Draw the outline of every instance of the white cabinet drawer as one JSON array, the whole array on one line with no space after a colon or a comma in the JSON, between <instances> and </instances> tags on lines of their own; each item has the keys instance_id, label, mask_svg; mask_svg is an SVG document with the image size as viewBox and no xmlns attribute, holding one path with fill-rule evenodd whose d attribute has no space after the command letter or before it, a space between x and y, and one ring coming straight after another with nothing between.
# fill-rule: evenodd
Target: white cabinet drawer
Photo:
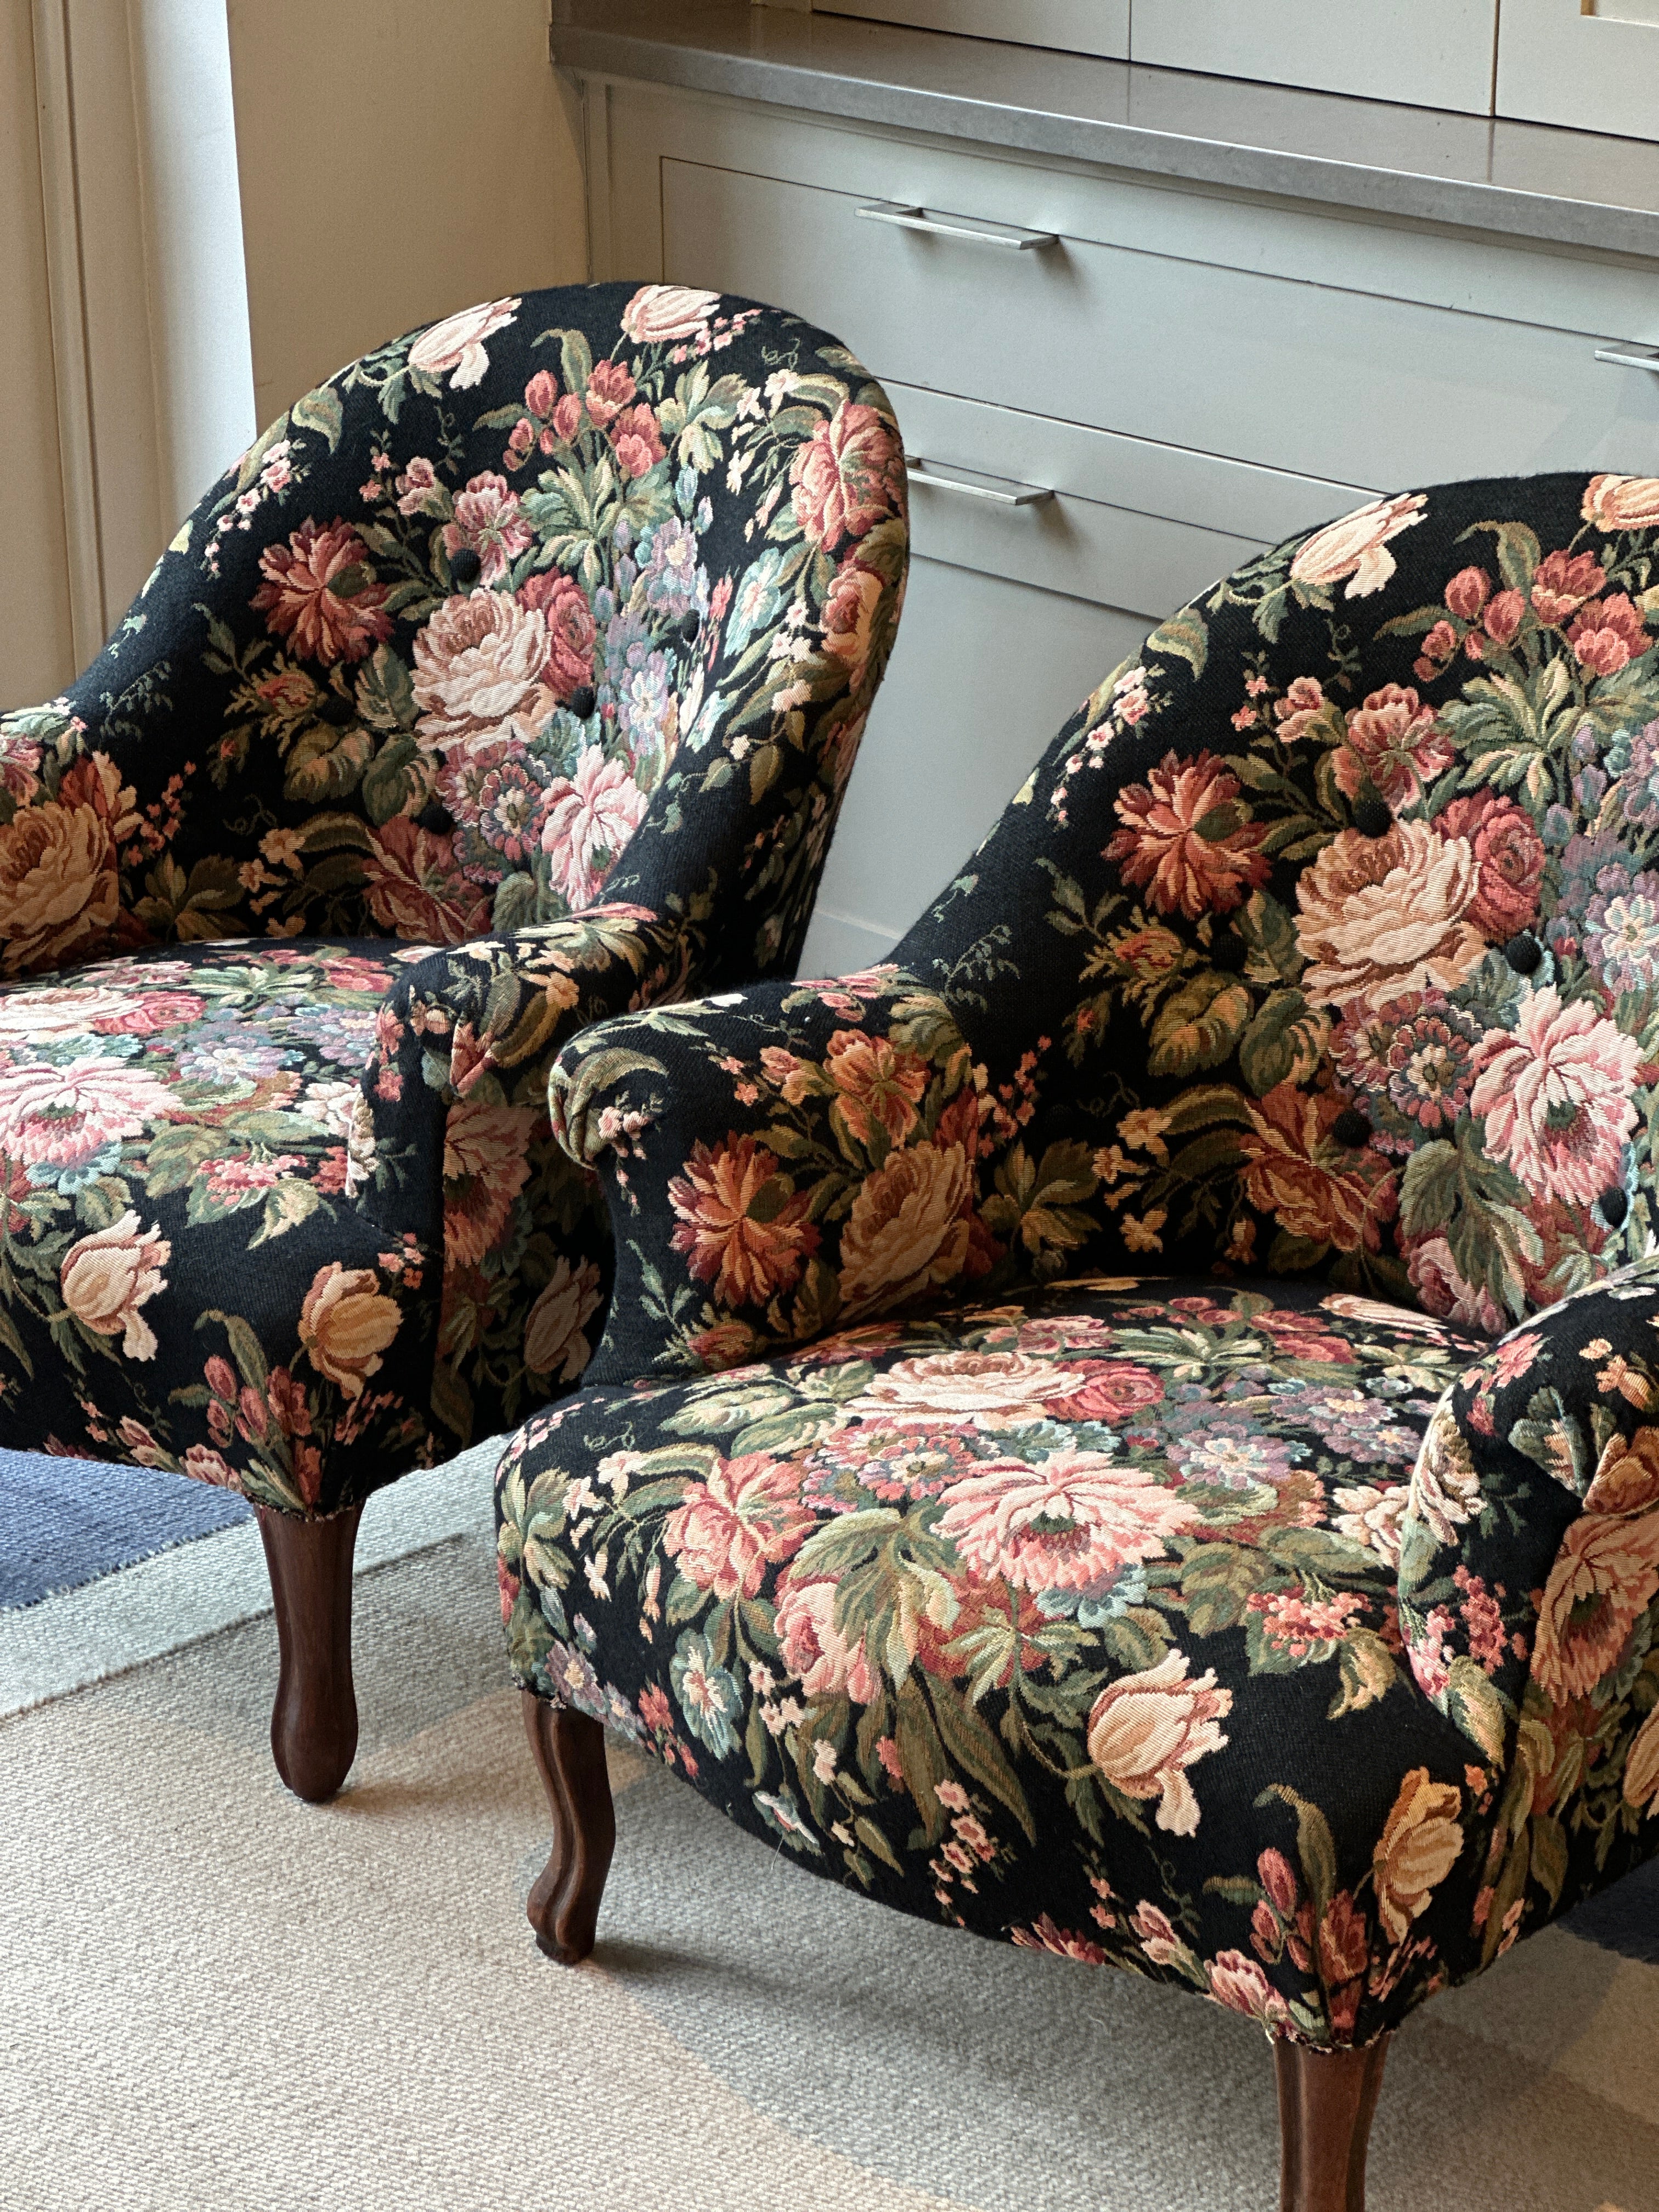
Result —
<instances>
[{"instance_id":1,"label":"white cabinet drawer","mask_svg":"<svg viewBox=\"0 0 1659 2212\"><path fill-rule=\"evenodd\" d=\"M1133 61L1485 114L1490 112L1498 0L1370 0L1333 5L1331 0L1134 0L1130 52Z\"/></svg>"},{"instance_id":2,"label":"white cabinet drawer","mask_svg":"<svg viewBox=\"0 0 1659 2212\"><path fill-rule=\"evenodd\" d=\"M664 266L668 277L782 301L837 332L882 377L1339 482L1393 487L1459 477L1589 466L1659 471L1659 378L1600 363L1584 335L1065 236L1042 250L1020 251L860 218L860 195L666 158L662 163ZM965 210L964 222L1019 223L1021 172L1011 166L1002 205Z\"/></svg>"},{"instance_id":3,"label":"white cabinet drawer","mask_svg":"<svg viewBox=\"0 0 1659 2212\"><path fill-rule=\"evenodd\" d=\"M1504 116L1644 138L1653 137L1659 125L1659 8L1651 0L1504 0L1498 47L1496 112Z\"/></svg>"},{"instance_id":4,"label":"white cabinet drawer","mask_svg":"<svg viewBox=\"0 0 1659 2212\"><path fill-rule=\"evenodd\" d=\"M816 13L848 16L1115 58L1126 58L1129 52L1130 0L1019 0L1017 7L1008 0L816 0Z\"/></svg>"}]
</instances>

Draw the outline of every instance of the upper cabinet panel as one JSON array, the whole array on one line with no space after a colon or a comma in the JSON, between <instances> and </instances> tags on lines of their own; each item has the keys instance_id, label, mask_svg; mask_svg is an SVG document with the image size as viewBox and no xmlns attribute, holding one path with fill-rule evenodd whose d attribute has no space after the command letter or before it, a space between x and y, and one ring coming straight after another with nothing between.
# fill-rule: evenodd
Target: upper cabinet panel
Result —
<instances>
[{"instance_id":1,"label":"upper cabinet panel","mask_svg":"<svg viewBox=\"0 0 1659 2212\"><path fill-rule=\"evenodd\" d=\"M1644 138L1659 136L1659 0L1503 0L1497 81L1497 109L1504 116Z\"/></svg>"},{"instance_id":2,"label":"upper cabinet panel","mask_svg":"<svg viewBox=\"0 0 1659 2212\"><path fill-rule=\"evenodd\" d=\"M815 0L815 11L1070 51L1111 58L1126 58L1129 52L1130 0Z\"/></svg>"},{"instance_id":3,"label":"upper cabinet panel","mask_svg":"<svg viewBox=\"0 0 1659 2212\"><path fill-rule=\"evenodd\" d=\"M1133 0L1130 54L1134 61L1486 115L1490 112L1498 0ZM1580 0L1503 0L1505 25L1511 9L1576 10ZM1609 0L1632 11L1648 0Z\"/></svg>"}]
</instances>

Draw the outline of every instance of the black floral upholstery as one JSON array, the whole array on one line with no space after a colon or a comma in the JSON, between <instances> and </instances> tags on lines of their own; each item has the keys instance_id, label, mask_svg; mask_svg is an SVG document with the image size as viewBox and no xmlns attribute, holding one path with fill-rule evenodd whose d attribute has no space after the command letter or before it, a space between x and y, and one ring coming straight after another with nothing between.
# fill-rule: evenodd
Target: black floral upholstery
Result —
<instances>
[{"instance_id":1,"label":"black floral upholstery","mask_svg":"<svg viewBox=\"0 0 1659 2212\"><path fill-rule=\"evenodd\" d=\"M552 1055L586 1020L792 965L901 599L907 548L902 454L885 398L843 348L795 318L754 303L657 284L573 289L494 301L382 347L296 402L185 522L102 655L61 699L0 719L0 1440L184 1470L290 1513L328 1513L571 1387L598 1335L611 1279L609 1232L591 1179L552 1142L546 1092Z\"/></svg>"},{"instance_id":2,"label":"black floral upholstery","mask_svg":"<svg viewBox=\"0 0 1659 2212\"><path fill-rule=\"evenodd\" d=\"M502 1611L520 1681L650 1746L734 1819L823 1872L911 1911L1186 1984L1306 2045L1360 2045L1659 1847L1659 1458L1646 1417L1659 1383L1652 1137L1659 1073L1659 483L1603 476L1450 485L1378 502L1254 562L1159 628L1068 724L981 848L882 967L854 977L771 983L601 1023L571 1042L553 1071L555 1127L605 1181L618 1247L618 1295L584 1386L514 1440L497 1483Z\"/></svg>"}]
</instances>

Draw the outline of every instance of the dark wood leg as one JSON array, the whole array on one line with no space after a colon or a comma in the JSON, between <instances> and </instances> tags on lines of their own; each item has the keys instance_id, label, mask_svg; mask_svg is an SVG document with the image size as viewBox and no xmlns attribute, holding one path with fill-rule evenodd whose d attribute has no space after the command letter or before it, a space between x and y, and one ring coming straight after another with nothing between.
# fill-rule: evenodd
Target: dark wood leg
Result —
<instances>
[{"instance_id":1,"label":"dark wood leg","mask_svg":"<svg viewBox=\"0 0 1659 2212\"><path fill-rule=\"evenodd\" d=\"M351 1667L352 1561L362 1505L319 1519L306 1519L256 1507L272 1586L279 1647L279 1682L272 1715L270 1741L276 1769L289 1788L307 1802L321 1802L335 1796L346 1777L356 1748L358 1722Z\"/></svg>"},{"instance_id":2,"label":"dark wood leg","mask_svg":"<svg viewBox=\"0 0 1659 2212\"><path fill-rule=\"evenodd\" d=\"M600 1724L585 1715L549 1704L527 1690L521 1694L525 1724L551 1813L554 1829L553 1850L529 1895L526 1910L539 1949L558 1963L571 1965L587 1958L593 1948L598 1912L615 1844L615 1820Z\"/></svg>"},{"instance_id":3,"label":"dark wood leg","mask_svg":"<svg viewBox=\"0 0 1659 2212\"><path fill-rule=\"evenodd\" d=\"M1275 2047L1282 2151L1280 2212L1364 2212L1366 2156L1369 2135L1382 2081L1389 2038L1385 2036L1366 2047L1322 2052L1281 2039Z\"/></svg>"}]
</instances>

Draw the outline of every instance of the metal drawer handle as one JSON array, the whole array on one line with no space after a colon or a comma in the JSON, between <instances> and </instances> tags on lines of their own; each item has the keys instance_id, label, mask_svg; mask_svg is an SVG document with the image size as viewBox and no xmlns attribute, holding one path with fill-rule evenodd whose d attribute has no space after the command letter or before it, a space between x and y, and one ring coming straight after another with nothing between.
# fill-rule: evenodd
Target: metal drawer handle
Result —
<instances>
[{"instance_id":1,"label":"metal drawer handle","mask_svg":"<svg viewBox=\"0 0 1659 2212\"><path fill-rule=\"evenodd\" d=\"M957 238L1024 252L1050 246L1059 243L1057 234L1030 231L1011 227L988 228L947 216L929 216L921 206L873 204L857 207L857 216L938 236Z\"/></svg>"},{"instance_id":2,"label":"metal drawer handle","mask_svg":"<svg viewBox=\"0 0 1659 2212\"><path fill-rule=\"evenodd\" d=\"M1659 374L1659 351L1632 351L1613 347L1595 349L1595 356L1596 361L1622 367L1643 369Z\"/></svg>"},{"instance_id":3,"label":"metal drawer handle","mask_svg":"<svg viewBox=\"0 0 1659 2212\"><path fill-rule=\"evenodd\" d=\"M907 459L906 471L908 481L1010 507L1032 507L1053 499L1054 489L986 476L974 471L962 475L943 474L922 459Z\"/></svg>"}]
</instances>

